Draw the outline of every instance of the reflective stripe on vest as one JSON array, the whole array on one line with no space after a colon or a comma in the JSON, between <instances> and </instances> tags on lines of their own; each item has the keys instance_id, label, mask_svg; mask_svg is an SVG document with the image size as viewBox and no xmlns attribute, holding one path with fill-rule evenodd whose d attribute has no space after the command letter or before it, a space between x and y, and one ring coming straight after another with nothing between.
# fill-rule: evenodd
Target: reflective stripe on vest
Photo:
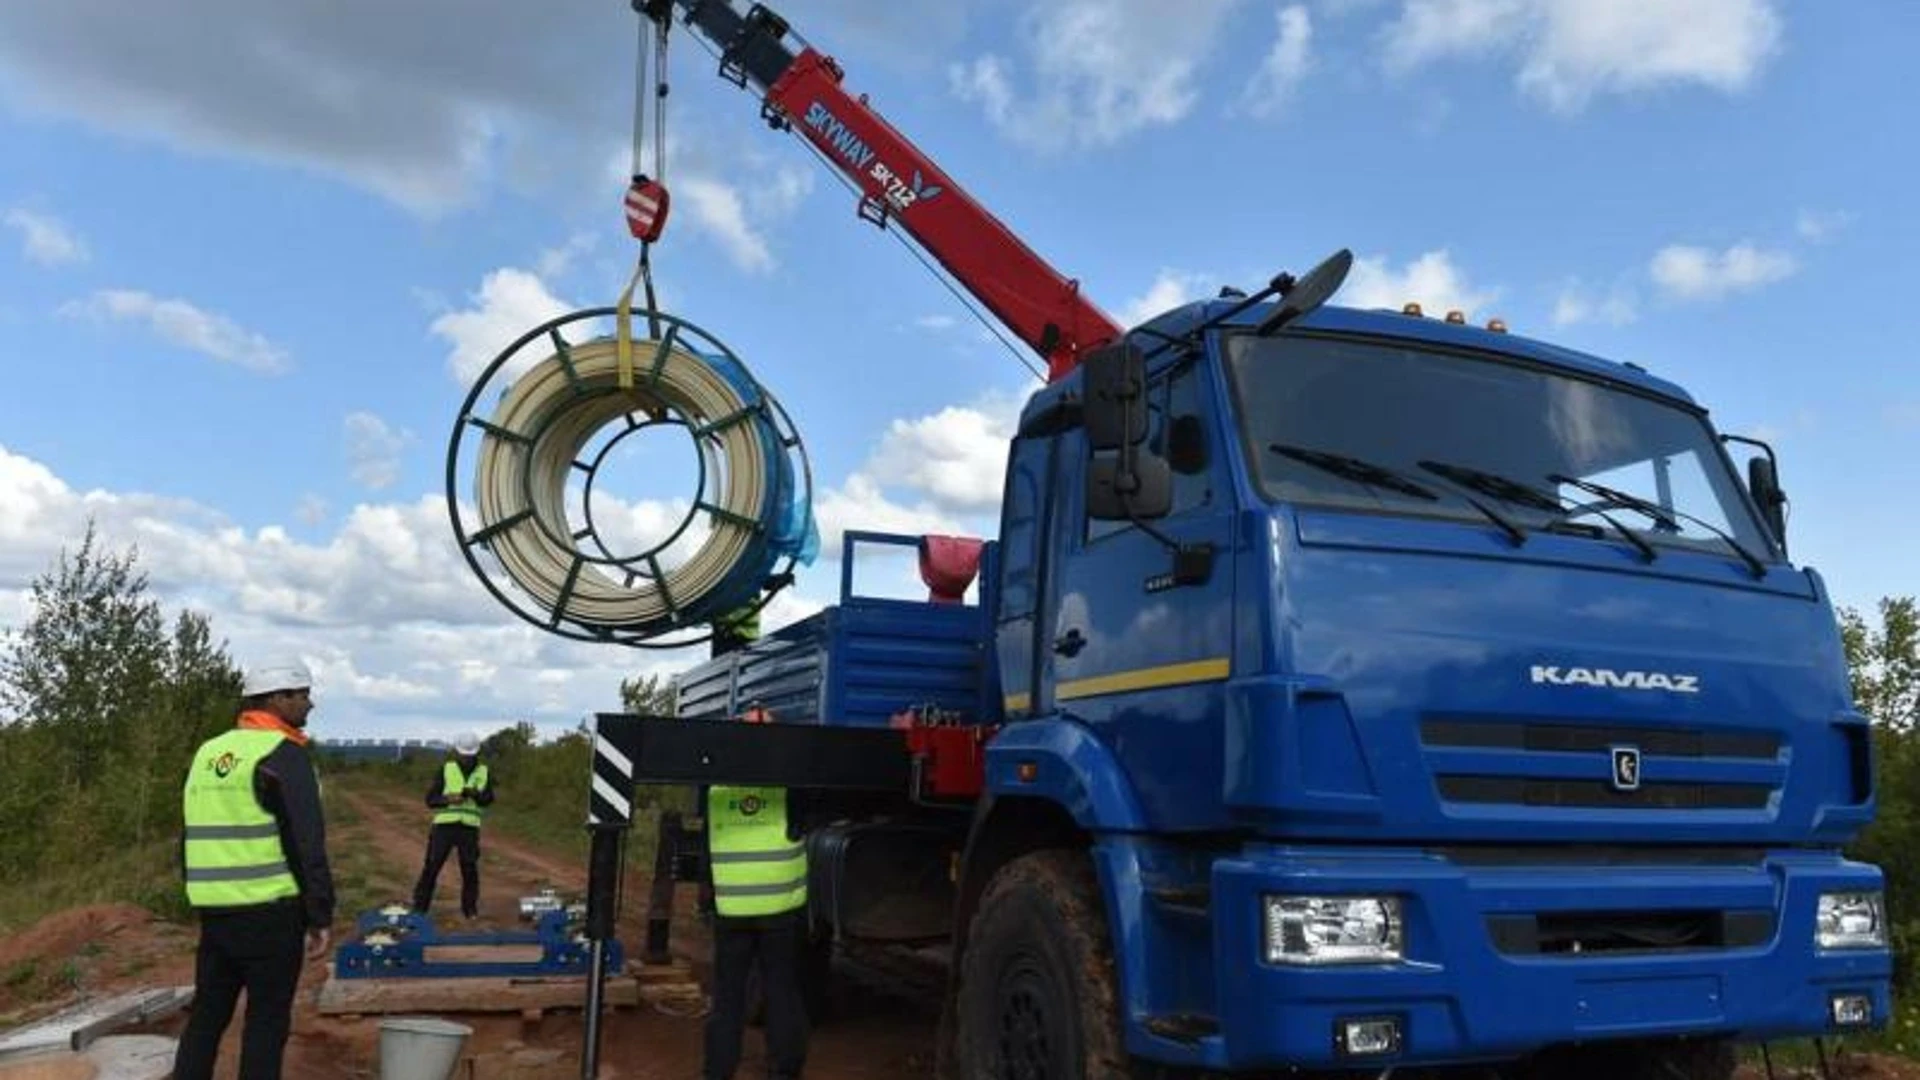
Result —
<instances>
[{"instance_id":1,"label":"reflective stripe on vest","mask_svg":"<svg viewBox=\"0 0 1920 1080\"><path fill-rule=\"evenodd\" d=\"M488 772L486 764L478 764L470 776L463 776L456 761L448 760L443 765L442 788L446 797L451 799L463 793L476 794L488 785ZM479 827L482 821L484 810L472 800L459 805L452 805L439 809L432 819L435 824L455 824Z\"/></svg>"},{"instance_id":2,"label":"reflective stripe on vest","mask_svg":"<svg viewBox=\"0 0 1920 1080\"><path fill-rule=\"evenodd\" d=\"M709 789L707 817L715 909L721 916L738 917L779 914L805 906L807 899L807 862L805 845L788 839L787 794L782 787L714 787Z\"/></svg>"},{"instance_id":3,"label":"reflective stripe on vest","mask_svg":"<svg viewBox=\"0 0 1920 1080\"><path fill-rule=\"evenodd\" d=\"M260 805L253 790L257 766L283 741L284 735L274 731L234 729L204 743L197 751L183 791L186 893L192 907L236 907L257 905L298 895L298 883L287 864L275 819Z\"/></svg>"}]
</instances>

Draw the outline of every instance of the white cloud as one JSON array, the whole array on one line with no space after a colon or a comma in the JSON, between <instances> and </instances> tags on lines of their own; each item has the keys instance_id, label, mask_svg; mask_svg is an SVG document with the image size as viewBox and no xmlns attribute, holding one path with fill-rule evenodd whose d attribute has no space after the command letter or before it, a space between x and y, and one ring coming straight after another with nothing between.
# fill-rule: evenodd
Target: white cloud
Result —
<instances>
[{"instance_id":1,"label":"white cloud","mask_svg":"<svg viewBox=\"0 0 1920 1080\"><path fill-rule=\"evenodd\" d=\"M684 206L694 228L713 237L737 266L746 271L758 273L772 270L775 261L767 241L749 220L746 202L737 188L706 176L690 176L679 179L674 185L678 206Z\"/></svg>"},{"instance_id":2,"label":"white cloud","mask_svg":"<svg viewBox=\"0 0 1920 1080\"><path fill-rule=\"evenodd\" d=\"M1264 117L1278 113L1292 98L1296 90L1312 69L1312 22L1308 9L1301 3L1276 9L1277 34L1274 42L1258 70L1243 90L1242 104L1253 116Z\"/></svg>"},{"instance_id":3,"label":"white cloud","mask_svg":"<svg viewBox=\"0 0 1920 1080\"><path fill-rule=\"evenodd\" d=\"M607 17L589 5L562 5L529 23L512 0L421 0L401 8L296 0L263 5L240 0L184 0L166 7L127 7L109 0L65 0L57 4L0 4L0 69L9 72L5 90L18 106L40 114L75 118L97 128L184 149L283 164L332 175L424 213L468 204L505 154L539 157L531 148L576 146L623 111L578 73L631 63L631 35L612 32ZM508 40L514 44L512 63L471 63Z\"/></svg>"},{"instance_id":4,"label":"white cloud","mask_svg":"<svg viewBox=\"0 0 1920 1080\"><path fill-rule=\"evenodd\" d=\"M394 429L377 415L363 411L356 411L345 418L344 424L347 454L353 479L366 487L377 490L389 487L398 479L401 468L401 452L415 440L411 431Z\"/></svg>"},{"instance_id":5,"label":"white cloud","mask_svg":"<svg viewBox=\"0 0 1920 1080\"><path fill-rule=\"evenodd\" d=\"M58 310L63 317L145 323L152 331L166 341L226 363L262 373L281 373L290 369L290 359L284 350L263 336L239 325L224 316L209 312L183 300L157 297L146 292L131 290L100 290L84 301L69 302Z\"/></svg>"},{"instance_id":6,"label":"white cloud","mask_svg":"<svg viewBox=\"0 0 1920 1080\"><path fill-rule=\"evenodd\" d=\"M47 266L58 266L84 263L91 257L86 244L61 221L53 216L17 207L8 210L0 220L22 234L22 256L33 262Z\"/></svg>"},{"instance_id":7,"label":"white cloud","mask_svg":"<svg viewBox=\"0 0 1920 1080\"><path fill-rule=\"evenodd\" d=\"M1793 256L1785 251L1768 251L1743 242L1719 252L1697 246L1671 245L1654 254L1650 264L1651 277L1669 296L1683 300L1712 300L1735 292L1748 291L1789 278L1798 269Z\"/></svg>"},{"instance_id":8,"label":"white cloud","mask_svg":"<svg viewBox=\"0 0 1920 1080\"><path fill-rule=\"evenodd\" d=\"M873 477L857 472L838 488L823 490L813 504L819 527L822 556L829 558L838 558L844 532L851 529L909 534L928 533L964 533L969 531L958 519L924 498L907 505L888 497Z\"/></svg>"},{"instance_id":9,"label":"white cloud","mask_svg":"<svg viewBox=\"0 0 1920 1080\"><path fill-rule=\"evenodd\" d=\"M1115 313L1116 320L1121 327L1131 328L1176 307L1208 295L1210 291L1211 276L1172 269L1162 268L1145 293L1130 300Z\"/></svg>"},{"instance_id":10,"label":"white cloud","mask_svg":"<svg viewBox=\"0 0 1920 1080\"><path fill-rule=\"evenodd\" d=\"M1161 0L1059 0L1027 9L1016 35L1025 45L1033 86L1027 94L1018 89L1013 63L992 53L949 68L950 86L959 99L979 104L996 127L1012 140L1041 149L1112 144L1140 130L1177 123L1191 111L1200 96L1196 78L1236 0L1187 0L1176 18L1168 18Z\"/></svg>"},{"instance_id":11,"label":"white cloud","mask_svg":"<svg viewBox=\"0 0 1920 1080\"><path fill-rule=\"evenodd\" d=\"M754 217L762 221L787 217L795 213L815 189L817 170L808 167L811 163L783 163L770 167L770 174L746 190L746 201Z\"/></svg>"},{"instance_id":12,"label":"white cloud","mask_svg":"<svg viewBox=\"0 0 1920 1080\"><path fill-rule=\"evenodd\" d=\"M301 497L294 510L295 519L303 524L310 526L318 526L325 521L330 509L328 502L316 494L308 493Z\"/></svg>"},{"instance_id":13,"label":"white cloud","mask_svg":"<svg viewBox=\"0 0 1920 1080\"><path fill-rule=\"evenodd\" d=\"M1576 280L1566 284L1557 297L1552 316L1555 325L1564 327L1587 322L1600 322L1615 326L1623 326L1637 319L1637 300L1632 290L1624 285L1617 285L1604 291L1595 290Z\"/></svg>"},{"instance_id":14,"label":"white cloud","mask_svg":"<svg viewBox=\"0 0 1920 1080\"><path fill-rule=\"evenodd\" d=\"M1796 232L1805 240L1816 243L1824 242L1853 223L1854 217L1853 213L1842 211L1824 211L1802 210L1796 220Z\"/></svg>"},{"instance_id":15,"label":"white cloud","mask_svg":"<svg viewBox=\"0 0 1920 1080\"><path fill-rule=\"evenodd\" d=\"M268 162L334 177L425 214L471 206L496 183L549 184L571 192L581 184L580 161L594 159L602 140L631 122L632 97L611 91L605 76L632 77L635 15L626 5L578 2L547 5L530 21L523 0L413 0L403 5L307 0L180 0L164 5L129 5L113 0L0 3L0 92L17 108L180 149ZM965 31L964 4L896 10L864 0L814 0L805 20L851 49L863 47L883 61L922 66ZM677 78L698 79L700 49L682 35ZM687 125L703 95L675 94L675 124ZM750 111L752 98L726 98L723 108ZM675 158L676 176L685 177L685 158Z\"/></svg>"},{"instance_id":16,"label":"white cloud","mask_svg":"<svg viewBox=\"0 0 1920 1080\"><path fill-rule=\"evenodd\" d=\"M503 267L488 274L471 300L473 308L439 315L429 328L452 345L448 360L449 371L463 386L471 385L504 348L539 324L573 309L571 305L555 296L537 274L513 267ZM507 379L515 378L542 355L535 349L523 349L504 374Z\"/></svg>"},{"instance_id":17,"label":"white cloud","mask_svg":"<svg viewBox=\"0 0 1920 1080\"><path fill-rule=\"evenodd\" d=\"M1519 53L1518 87L1560 112L1578 112L1597 94L1637 92L1674 84L1696 84L1729 94L1745 90L1779 49L1783 26L1774 0L1690 0L1686 2L1638 3L1615 0L1404 0L1400 13L1382 32L1388 70L1403 72L1445 57Z\"/></svg>"},{"instance_id":18,"label":"white cloud","mask_svg":"<svg viewBox=\"0 0 1920 1080\"><path fill-rule=\"evenodd\" d=\"M586 712L616 705L619 680L641 669L672 670L701 657L693 650L636 660L629 651L570 642L519 621L487 594L458 553L441 497L355 507L332 536L318 543L298 543L276 526L247 530L202 505L146 494L75 490L42 464L0 446L0 626L15 625L30 614L23 593L94 520L104 548L136 551L155 598L174 611L186 606L207 613L237 662L288 651L306 656L316 669L320 706L313 721L320 736L419 735L449 725L496 727L527 718L552 729L568 726ZM780 611L806 607L804 602L789 602Z\"/></svg>"},{"instance_id":19,"label":"white cloud","mask_svg":"<svg viewBox=\"0 0 1920 1080\"><path fill-rule=\"evenodd\" d=\"M539 277L549 279L565 275L577 259L592 252L597 246L601 234L594 232L581 232L573 235L560 245L541 251L535 263L535 272Z\"/></svg>"},{"instance_id":20,"label":"white cloud","mask_svg":"<svg viewBox=\"0 0 1920 1080\"><path fill-rule=\"evenodd\" d=\"M941 314L918 316L913 322L919 328L937 332L949 331L958 325L958 321L954 316Z\"/></svg>"},{"instance_id":21,"label":"white cloud","mask_svg":"<svg viewBox=\"0 0 1920 1080\"><path fill-rule=\"evenodd\" d=\"M1418 302L1429 316L1437 316L1451 310L1460 310L1473 322L1477 313L1498 298L1500 290L1476 288L1469 283L1464 273L1453 264L1447 250L1435 250L1424 254L1396 272L1383 256L1356 257L1351 272L1336 300L1340 304L1360 308L1388 308L1398 311L1408 302Z\"/></svg>"},{"instance_id":22,"label":"white cloud","mask_svg":"<svg viewBox=\"0 0 1920 1080\"><path fill-rule=\"evenodd\" d=\"M1018 419L1019 403L1010 399L971 407L950 407L930 416L892 422L866 466L866 475L883 484L900 484L930 496L939 511L956 515L997 511L1000 502L1007 450Z\"/></svg>"}]
</instances>

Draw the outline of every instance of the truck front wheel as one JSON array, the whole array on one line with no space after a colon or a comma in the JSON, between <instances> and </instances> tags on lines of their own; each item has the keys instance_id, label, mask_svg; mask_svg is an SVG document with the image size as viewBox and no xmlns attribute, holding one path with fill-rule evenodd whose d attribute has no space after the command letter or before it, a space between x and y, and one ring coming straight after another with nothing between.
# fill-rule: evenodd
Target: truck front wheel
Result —
<instances>
[{"instance_id":1,"label":"truck front wheel","mask_svg":"<svg viewBox=\"0 0 1920 1080\"><path fill-rule=\"evenodd\" d=\"M957 1002L957 1061L961 1080L1076 1080L1131 1076L1119 1021L1117 976L1094 874L1083 851L1049 850L1023 855L999 869L991 879L972 918L961 966Z\"/></svg>"}]
</instances>

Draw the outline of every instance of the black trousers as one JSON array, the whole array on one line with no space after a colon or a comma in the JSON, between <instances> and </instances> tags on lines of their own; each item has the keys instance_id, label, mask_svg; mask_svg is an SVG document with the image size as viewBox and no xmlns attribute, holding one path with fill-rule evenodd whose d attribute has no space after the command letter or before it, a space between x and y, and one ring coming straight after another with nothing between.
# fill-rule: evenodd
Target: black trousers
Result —
<instances>
[{"instance_id":1,"label":"black trousers","mask_svg":"<svg viewBox=\"0 0 1920 1080\"><path fill-rule=\"evenodd\" d=\"M212 1080L220 1042L244 988L247 998L238 1075L246 1080L280 1080L283 1055L291 1024L291 1012L303 961L305 926L301 906L297 902L203 914L196 960L195 995L188 1020L177 1049L173 1075L176 1080Z\"/></svg>"},{"instance_id":2,"label":"black trousers","mask_svg":"<svg viewBox=\"0 0 1920 1080\"><path fill-rule=\"evenodd\" d=\"M430 831L426 856L421 875L414 890L412 907L414 911L424 913L430 908L438 876L450 852L458 851L461 880L461 913L470 918L477 914L479 894L479 828L470 825L435 823Z\"/></svg>"},{"instance_id":3,"label":"black trousers","mask_svg":"<svg viewBox=\"0 0 1920 1080\"><path fill-rule=\"evenodd\" d=\"M788 915L748 919L716 916L713 921L714 959L713 1005L705 1029L704 1080L732 1080L738 1067L746 1018L749 973L757 964L764 994L766 1054L771 1080L798 1080L808 1049L809 1027L800 985L800 967L806 929L801 911Z\"/></svg>"}]
</instances>

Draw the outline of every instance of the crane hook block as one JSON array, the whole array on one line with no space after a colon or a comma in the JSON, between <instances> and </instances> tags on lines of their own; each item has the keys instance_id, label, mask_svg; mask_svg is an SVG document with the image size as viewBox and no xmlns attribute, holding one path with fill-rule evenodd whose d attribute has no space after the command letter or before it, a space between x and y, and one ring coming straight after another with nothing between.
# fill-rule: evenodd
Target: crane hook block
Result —
<instances>
[{"instance_id":1,"label":"crane hook block","mask_svg":"<svg viewBox=\"0 0 1920 1080\"><path fill-rule=\"evenodd\" d=\"M651 243L657 240L664 230L669 214L670 200L668 191L664 184L643 175L636 175L626 192L624 204L628 228L635 238L644 243Z\"/></svg>"}]
</instances>

